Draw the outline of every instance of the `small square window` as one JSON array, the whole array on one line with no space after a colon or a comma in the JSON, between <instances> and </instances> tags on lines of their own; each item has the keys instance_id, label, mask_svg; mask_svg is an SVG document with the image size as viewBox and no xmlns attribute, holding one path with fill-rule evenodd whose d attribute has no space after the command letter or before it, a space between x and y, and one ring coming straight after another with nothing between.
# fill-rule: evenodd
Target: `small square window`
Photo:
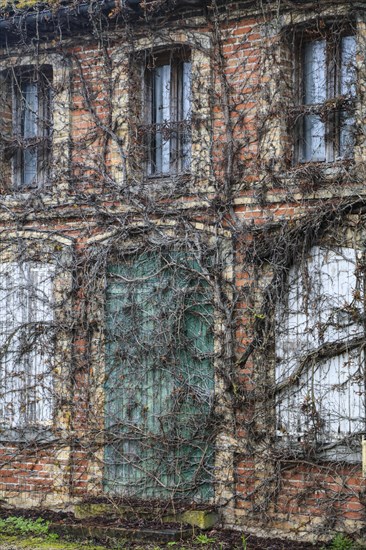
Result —
<instances>
[{"instance_id":1,"label":"small square window","mask_svg":"<svg viewBox=\"0 0 366 550\"><path fill-rule=\"evenodd\" d=\"M356 39L353 35L333 31L326 35L309 40L305 38L300 45L299 52L299 61L297 74L299 98L297 111L298 123L298 137L297 158L298 162L332 162L353 157L354 142L356 81L355 59L356 55Z\"/></svg>"},{"instance_id":2,"label":"small square window","mask_svg":"<svg viewBox=\"0 0 366 550\"><path fill-rule=\"evenodd\" d=\"M146 108L145 119L147 123L145 129L147 140L147 172L149 176L165 176L189 171L191 160L191 65L189 52L180 49L163 54L154 55L149 57L146 67L145 75L146 81Z\"/></svg>"}]
</instances>

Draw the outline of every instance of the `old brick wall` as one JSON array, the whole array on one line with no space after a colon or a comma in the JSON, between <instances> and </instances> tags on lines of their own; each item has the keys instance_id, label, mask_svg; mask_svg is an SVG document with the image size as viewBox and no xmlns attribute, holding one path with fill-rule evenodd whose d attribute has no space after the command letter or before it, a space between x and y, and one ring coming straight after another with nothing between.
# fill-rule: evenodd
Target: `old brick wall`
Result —
<instances>
[{"instance_id":1,"label":"old brick wall","mask_svg":"<svg viewBox=\"0 0 366 550\"><path fill-rule=\"evenodd\" d=\"M216 235L225 234L231 248L231 273L224 293L236 306L223 319L216 335L227 343L228 334L234 334L234 343L217 360L217 400L222 424L218 430L215 468L216 496L225 524L239 529L286 533L294 536L318 534L333 529L358 530L364 523L364 486L360 462L325 461L314 456L298 457L279 453L274 426L273 395L268 391L274 379L273 316L264 299L275 269L269 253L257 262L262 245L273 249L284 246L278 235L297 227L320 227L312 242L326 232L327 216L319 220L323 212L337 211L338 219L363 205L363 136L359 135L355 151L356 168L347 161L322 172L314 184L314 173L292 163L293 133L289 126L293 95L293 26L321 26L320 21L349 17L355 23L361 46L364 39L363 15L327 2L323 11L306 10L248 7L228 3L225 9L213 3L208 11L150 20L146 24L125 22L112 32L101 31L101 42L90 34L76 34L58 45L42 42L42 56L56 49L67 68L69 112L62 128L65 135L62 151L69 156L49 190L0 197L0 222L3 233L37 230L70 238L74 257L71 284L72 307L65 331L70 363L66 383L66 398L56 416L54 441L33 443L1 441L0 495L18 506L67 507L87 496L102 495L103 451L103 384L97 372L102 356L100 325L103 312L91 281L90 249L118 229L127 240L133 230L137 233L144 224L157 227L198 228ZM133 110L142 102L143 52L160 51L174 44L190 46L193 66L193 153L194 177L187 181L145 182L142 167L141 114ZM363 68L359 69L361 103L363 90ZM1 51L2 66L6 66L9 52ZM362 47L357 61L362 68ZM362 117L360 104L355 115Z\"/></svg>"}]
</instances>

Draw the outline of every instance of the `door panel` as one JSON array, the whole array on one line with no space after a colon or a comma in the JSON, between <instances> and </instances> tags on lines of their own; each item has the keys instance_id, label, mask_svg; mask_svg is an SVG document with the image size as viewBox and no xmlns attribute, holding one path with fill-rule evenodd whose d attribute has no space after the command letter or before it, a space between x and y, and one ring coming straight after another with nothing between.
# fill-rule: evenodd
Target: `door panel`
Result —
<instances>
[{"instance_id":1,"label":"door panel","mask_svg":"<svg viewBox=\"0 0 366 550\"><path fill-rule=\"evenodd\" d=\"M105 487L108 492L144 498L191 498L206 499L212 495L211 483L213 459L209 418L211 414L214 380L212 359L213 355L213 312L210 288L200 275L198 267L188 256L181 253L147 254L128 258L121 264L109 266L106 305L106 381L105 385L107 442L105 456Z\"/></svg>"}]
</instances>

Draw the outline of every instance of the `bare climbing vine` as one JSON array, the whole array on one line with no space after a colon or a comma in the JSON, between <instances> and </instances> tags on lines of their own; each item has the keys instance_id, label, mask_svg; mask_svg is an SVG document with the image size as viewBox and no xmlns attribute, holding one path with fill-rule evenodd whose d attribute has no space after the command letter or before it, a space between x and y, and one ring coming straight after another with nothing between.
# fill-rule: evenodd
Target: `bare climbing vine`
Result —
<instances>
[{"instance_id":1,"label":"bare climbing vine","mask_svg":"<svg viewBox=\"0 0 366 550\"><path fill-rule=\"evenodd\" d=\"M184 3L160 1L39 6L8 4L2 8L0 67L1 240L0 289L0 491L18 506L27 493L33 502L51 508L58 499L66 506L78 499L105 499L114 503L147 499L179 505L212 503L222 511L226 524L240 526L243 515L268 527L290 512L300 525L313 506L322 520L314 528L328 529L347 521L348 502L357 502L353 521L363 521L364 491L360 475L360 443L365 434L364 371L364 260L365 225L363 137L361 124L362 86L363 9L340 9L337 3L256 2L247 7L217 1ZM323 71L326 84L311 74Z\"/></svg>"}]
</instances>

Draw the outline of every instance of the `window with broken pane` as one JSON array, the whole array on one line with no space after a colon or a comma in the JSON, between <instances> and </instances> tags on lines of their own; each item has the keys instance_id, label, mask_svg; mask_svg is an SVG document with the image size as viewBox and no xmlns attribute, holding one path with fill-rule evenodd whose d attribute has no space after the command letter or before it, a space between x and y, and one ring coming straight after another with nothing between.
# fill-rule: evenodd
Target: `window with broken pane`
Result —
<instances>
[{"instance_id":1,"label":"window with broken pane","mask_svg":"<svg viewBox=\"0 0 366 550\"><path fill-rule=\"evenodd\" d=\"M331 162L339 160L352 158L355 138L355 120L354 115L356 91L356 37L350 34L332 31L327 34L310 40L305 37L300 43L298 61L298 75L299 106L297 110L298 134L297 158L299 162Z\"/></svg>"}]
</instances>

